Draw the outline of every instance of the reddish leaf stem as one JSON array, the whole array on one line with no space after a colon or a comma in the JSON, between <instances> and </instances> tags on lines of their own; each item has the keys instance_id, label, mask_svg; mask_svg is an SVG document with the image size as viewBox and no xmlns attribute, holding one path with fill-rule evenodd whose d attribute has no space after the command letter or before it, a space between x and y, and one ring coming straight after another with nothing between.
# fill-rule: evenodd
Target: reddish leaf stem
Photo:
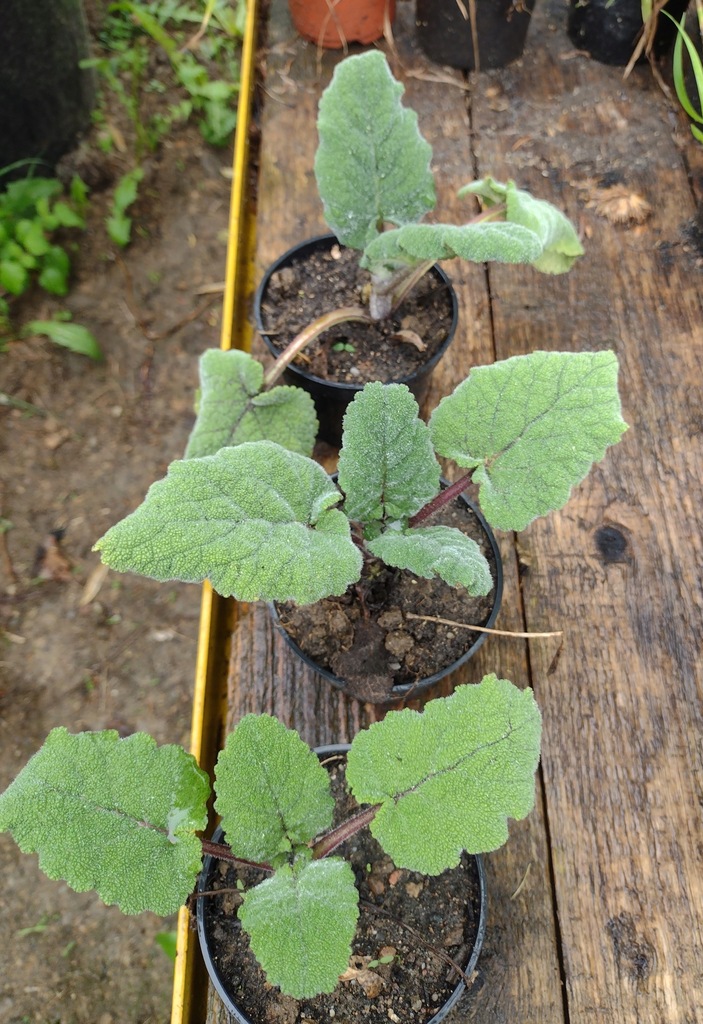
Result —
<instances>
[{"instance_id":1,"label":"reddish leaf stem","mask_svg":"<svg viewBox=\"0 0 703 1024\"><path fill-rule=\"evenodd\" d=\"M241 867L249 867L272 873L273 869L270 864L257 862L237 857L232 853L230 848L227 844L216 843L209 840L201 839L203 854L208 854L216 858Z\"/></svg>"},{"instance_id":2,"label":"reddish leaf stem","mask_svg":"<svg viewBox=\"0 0 703 1024\"><path fill-rule=\"evenodd\" d=\"M471 481L471 473L467 473L457 481L447 487L443 490L408 520L408 527L415 527L419 525L439 510L444 507L456 497L464 491Z\"/></svg>"},{"instance_id":3,"label":"reddish leaf stem","mask_svg":"<svg viewBox=\"0 0 703 1024\"><path fill-rule=\"evenodd\" d=\"M381 805L377 804L363 810L345 821L315 842L312 847L314 859L320 859L330 854L340 845L363 828L370 824Z\"/></svg>"}]
</instances>

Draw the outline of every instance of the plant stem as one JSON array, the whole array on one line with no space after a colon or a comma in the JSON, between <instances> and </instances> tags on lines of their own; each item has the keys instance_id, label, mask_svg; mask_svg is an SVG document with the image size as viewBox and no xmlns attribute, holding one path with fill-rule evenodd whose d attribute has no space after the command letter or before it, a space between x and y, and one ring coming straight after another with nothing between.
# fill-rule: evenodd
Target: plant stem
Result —
<instances>
[{"instance_id":1,"label":"plant stem","mask_svg":"<svg viewBox=\"0 0 703 1024\"><path fill-rule=\"evenodd\" d=\"M264 378L264 387L269 389L292 361L311 341L330 328L344 322L361 322L370 324L374 322L368 312L362 306L356 307L342 307L321 316L308 325L297 335L276 360Z\"/></svg>"},{"instance_id":2,"label":"plant stem","mask_svg":"<svg viewBox=\"0 0 703 1024\"><path fill-rule=\"evenodd\" d=\"M363 810L348 819L314 843L312 850L314 859L320 859L330 854L340 845L363 828L370 824L381 805L377 804Z\"/></svg>"},{"instance_id":3,"label":"plant stem","mask_svg":"<svg viewBox=\"0 0 703 1024\"><path fill-rule=\"evenodd\" d=\"M225 844L216 843L209 840L201 839L201 843L203 854L208 854L216 858L241 867L250 867L271 873L273 869L270 864L256 862L237 857L233 855L229 846Z\"/></svg>"},{"instance_id":4,"label":"plant stem","mask_svg":"<svg viewBox=\"0 0 703 1024\"><path fill-rule=\"evenodd\" d=\"M415 527L419 525L439 510L444 507L457 496L464 491L471 481L471 473L467 473L458 480L444 489L433 499L424 506L414 515L408 521L408 527Z\"/></svg>"}]
</instances>

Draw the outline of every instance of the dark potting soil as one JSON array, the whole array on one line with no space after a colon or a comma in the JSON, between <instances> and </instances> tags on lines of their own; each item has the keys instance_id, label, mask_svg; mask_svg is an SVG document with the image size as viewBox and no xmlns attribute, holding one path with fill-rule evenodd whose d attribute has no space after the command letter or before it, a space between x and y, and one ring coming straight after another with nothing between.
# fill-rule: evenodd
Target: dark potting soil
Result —
<instances>
[{"instance_id":1,"label":"dark potting soil","mask_svg":"<svg viewBox=\"0 0 703 1024\"><path fill-rule=\"evenodd\" d=\"M332 994L297 1001L268 984L235 914L240 900L236 881L249 888L263 879L263 873L218 862L207 888L228 890L220 896L205 896L205 922L214 961L237 1006L256 1024L424 1024L436 1013L462 979L446 960L446 956L465 969L477 935L480 912L480 887L474 858L463 855L461 865L434 878L396 869L366 828L338 849L338 853L352 865L360 895L360 912L348 974L363 970L369 961L392 955L392 962L378 965L340 983ZM324 763L329 770L336 803L335 826L359 808L345 787L344 755L333 755Z\"/></svg>"},{"instance_id":2,"label":"dark potting soil","mask_svg":"<svg viewBox=\"0 0 703 1024\"><path fill-rule=\"evenodd\" d=\"M330 329L308 345L293 364L322 379L351 384L363 384L369 381L391 382L407 377L429 360L445 341L452 322L452 303L448 291L434 275L427 273L393 315L377 324L345 323ZM358 266L359 252L334 245L331 252L316 252L295 261L272 276L261 306L262 323L273 344L281 350L306 326L318 317L340 307L366 305L365 292L369 286L369 274ZM421 352L409 338L419 339L424 348ZM352 346L354 350L338 349L340 345Z\"/></svg>"},{"instance_id":3,"label":"dark potting soil","mask_svg":"<svg viewBox=\"0 0 703 1024\"><path fill-rule=\"evenodd\" d=\"M451 587L438 578L427 580L406 570L393 569L377 561L365 567L360 583L340 597L331 597L312 605L299 607L291 603L276 605L281 624L302 651L320 665L347 682L347 691L360 699L379 702L390 698L393 685L414 684L441 671L462 656L476 641L479 634L460 625L448 625L431 619L482 626L488 621L495 601L495 588L486 597L471 597L465 590ZM475 513L457 499L432 517L428 524L454 526L475 539L488 561L495 581L496 566L490 542ZM409 618L410 614L429 617L421 619Z\"/></svg>"}]
</instances>

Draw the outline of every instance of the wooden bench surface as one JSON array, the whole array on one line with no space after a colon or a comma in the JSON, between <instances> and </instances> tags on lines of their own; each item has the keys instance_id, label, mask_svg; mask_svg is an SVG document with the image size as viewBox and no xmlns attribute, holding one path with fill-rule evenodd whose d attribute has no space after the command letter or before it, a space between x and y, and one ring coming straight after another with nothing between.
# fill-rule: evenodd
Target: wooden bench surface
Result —
<instances>
[{"instance_id":1,"label":"wooden bench surface","mask_svg":"<svg viewBox=\"0 0 703 1024\"><path fill-rule=\"evenodd\" d=\"M524 59L508 69L463 77L425 61L414 45L411 4L399 3L391 63L433 149L440 200L436 218L465 220L467 208L453 197L458 186L486 174L508 178L564 209L581 229L587 254L569 275L551 278L527 268L446 264L462 303L458 337L434 375L428 410L477 364L537 349L614 349L620 358L624 416L632 427L559 513L538 521L518 537L501 535L506 593L497 625L507 630L564 630L564 643L491 638L455 681L476 681L489 670L533 688L544 715L543 753L534 811L526 822L512 825L509 845L486 858L489 889L489 927L476 981L450 1019L485 1024L692 1024L703 1015L703 773L702 769L703 471L703 249L703 223L692 229L696 198L703 194L703 148L697 148L645 66L624 83L621 69L604 67L574 52L565 32L565 6L545 0L535 11ZM270 8L262 95L256 274L289 246L326 228L312 175L317 101L340 54L320 53L294 36L284 0L273 0ZM249 710L276 713L311 743L346 741L380 712L342 697L293 658L272 630L265 607L242 608L232 639L229 703L230 725ZM652 210L643 222L614 222L615 185L621 206L638 213L643 199ZM208 1021L227 1019L216 997L210 998Z\"/></svg>"}]
</instances>

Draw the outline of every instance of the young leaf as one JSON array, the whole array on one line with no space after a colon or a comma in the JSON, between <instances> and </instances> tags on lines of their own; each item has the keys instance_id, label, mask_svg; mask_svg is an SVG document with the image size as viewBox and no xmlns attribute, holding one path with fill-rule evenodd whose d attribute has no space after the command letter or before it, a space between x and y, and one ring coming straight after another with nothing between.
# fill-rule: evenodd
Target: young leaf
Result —
<instances>
[{"instance_id":1,"label":"young leaf","mask_svg":"<svg viewBox=\"0 0 703 1024\"><path fill-rule=\"evenodd\" d=\"M22 852L39 852L39 867L52 879L63 879L76 891L95 889L105 904L117 903L124 913L133 914L148 910L164 915L174 913L190 893L201 865L201 844L194 832L206 828L209 781L192 756L176 745L157 746L152 738L142 732L121 740L115 731L71 735L65 728L56 728L0 799L0 830L11 830Z\"/></svg>"},{"instance_id":2,"label":"young leaf","mask_svg":"<svg viewBox=\"0 0 703 1024\"><path fill-rule=\"evenodd\" d=\"M317 757L295 732L268 715L246 715L229 736L217 760L215 790L217 797L215 805L228 841L235 856L259 862L269 862L278 854L288 852L314 838L331 825L334 807L328 775Z\"/></svg>"},{"instance_id":3,"label":"young leaf","mask_svg":"<svg viewBox=\"0 0 703 1024\"><path fill-rule=\"evenodd\" d=\"M408 518L439 493L440 467L434 455L427 425L418 417L418 405L406 385L374 382L366 385L350 404L345 415L342 448L339 459L339 483L346 496L344 509L349 519L369 523Z\"/></svg>"},{"instance_id":4,"label":"young leaf","mask_svg":"<svg viewBox=\"0 0 703 1024\"><path fill-rule=\"evenodd\" d=\"M318 121L319 143L315 161L315 173L327 223L343 244L362 249L381 231L386 221L397 225L417 221L435 206L434 184L430 168L432 149L419 132L416 113L402 106L400 98L405 88L392 77L385 56L377 50L350 57L337 66L331 82L320 100Z\"/></svg>"},{"instance_id":5,"label":"young leaf","mask_svg":"<svg viewBox=\"0 0 703 1024\"><path fill-rule=\"evenodd\" d=\"M38 335L44 335L56 344L96 360L102 360L102 353L95 337L87 328L81 325L53 320L46 321L35 320L27 323L22 330L23 335L33 334Z\"/></svg>"},{"instance_id":6,"label":"young leaf","mask_svg":"<svg viewBox=\"0 0 703 1024\"><path fill-rule=\"evenodd\" d=\"M262 393L264 370L261 364L244 351L211 349L205 352L200 361L201 395L197 419L187 445L185 458L195 458L214 454L222 448L249 441L270 440L302 455L311 455L315 442L317 423L314 403L309 394L300 388L281 386Z\"/></svg>"},{"instance_id":7,"label":"young leaf","mask_svg":"<svg viewBox=\"0 0 703 1024\"><path fill-rule=\"evenodd\" d=\"M0 259L0 287L11 294L16 295L22 294L26 288L29 282L29 276L26 269L19 262L14 259Z\"/></svg>"},{"instance_id":8,"label":"young leaf","mask_svg":"<svg viewBox=\"0 0 703 1024\"><path fill-rule=\"evenodd\" d=\"M499 204L505 206L505 221L528 228L536 234L542 247L542 254L538 259L531 261L536 269L545 273L559 274L569 270L577 258L583 255L583 249L573 226L567 217L552 204L534 197L527 192L517 189L514 182L500 183L489 177L469 184L459 191L459 197L470 194L477 195L486 209Z\"/></svg>"},{"instance_id":9,"label":"young leaf","mask_svg":"<svg viewBox=\"0 0 703 1024\"><path fill-rule=\"evenodd\" d=\"M522 530L536 517L561 508L568 499L571 489L583 480L593 463L603 458L607 446L616 443L627 426L621 418L617 385L618 361L612 351L585 353L559 353L537 352L476 369L433 411L429 426L436 452L466 467L477 467L473 478L480 486L479 501L488 521L497 529Z\"/></svg>"},{"instance_id":10,"label":"young leaf","mask_svg":"<svg viewBox=\"0 0 703 1024\"><path fill-rule=\"evenodd\" d=\"M282 867L275 874L247 892L238 913L242 926L250 936L252 949L272 985L278 985L283 992L298 999L310 998L317 994L332 992L348 963L358 915L358 896L351 867L345 860L330 858Z\"/></svg>"},{"instance_id":11,"label":"young leaf","mask_svg":"<svg viewBox=\"0 0 703 1024\"><path fill-rule=\"evenodd\" d=\"M119 571L132 571L161 580L210 581L217 592L243 601L266 600L293 600L302 605L342 592L360 577L362 558L351 538L348 520L335 506L342 496L322 468L311 460L263 440L220 450L215 456L172 462L166 478L153 484L140 508L115 526L95 545L107 565Z\"/></svg>"},{"instance_id":12,"label":"young leaf","mask_svg":"<svg viewBox=\"0 0 703 1024\"><path fill-rule=\"evenodd\" d=\"M522 691L508 681L489 674L479 684L459 687L452 696L431 701L422 714L409 709L393 713L356 736L348 755L346 778L359 803L381 804L370 829L397 866L434 875L458 864L461 850L476 854L499 848L508 838L507 817L521 819L529 813L534 803L534 775L539 759L541 716L530 689Z\"/></svg>"},{"instance_id":13,"label":"young leaf","mask_svg":"<svg viewBox=\"0 0 703 1024\"><path fill-rule=\"evenodd\" d=\"M491 591L493 584L489 565L477 543L457 529L441 526L408 529L402 532L390 529L366 544L370 551L388 565L409 570L419 576L430 579L438 576L450 585L464 587L473 596L486 595Z\"/></svg>"},{"instance_id":14,"label":"young leaf","mask_svg":"<svg viewBox=\"0 0 703 1024\"><path fill-rule=\"evenodd\" d=\"M365 250L361 265L370 270L374 277L382 279L397 269L425 261L431 262L458 257L471 261L537 264L544 252L540 239L533 231L518 224L496 221L455 226L442 224L426 224L410 225L387 231L375 239Z\"/></svg>"}]
</instances>

